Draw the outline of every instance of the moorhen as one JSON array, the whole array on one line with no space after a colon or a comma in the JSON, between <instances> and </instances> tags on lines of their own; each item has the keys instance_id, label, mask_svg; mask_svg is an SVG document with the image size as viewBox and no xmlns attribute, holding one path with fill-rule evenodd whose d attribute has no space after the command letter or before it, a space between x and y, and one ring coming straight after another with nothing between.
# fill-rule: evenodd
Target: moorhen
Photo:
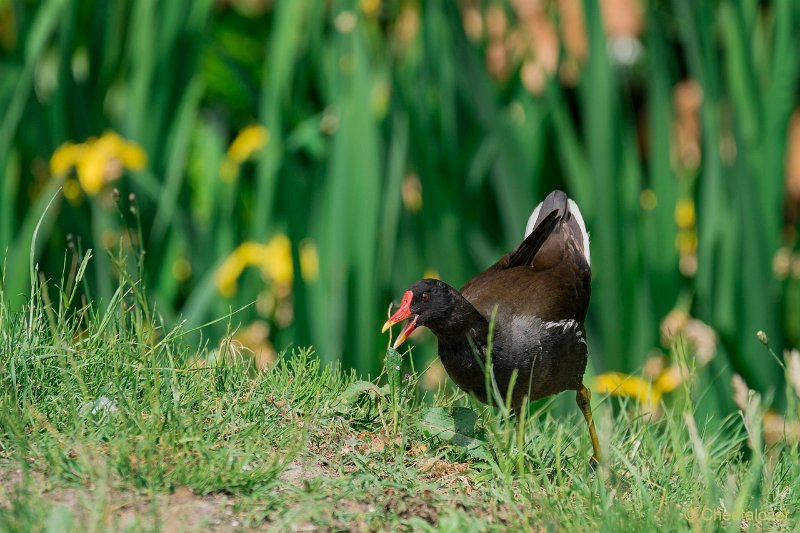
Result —
<instances>
[{"instance_id":1,"label":"moorhen","mask_svg":"<svg viewBox=\"0 0 800 533\"><path fill-rule=\"evenodd\" d=\"M577 390L576 401L588 425L593 448L593 462L600 462L599 445L590 408L591 391L581 383L587 362L584 322L589 302L591 277L589 239L584 221L576 203L563 192L556 189L537 207L528 220L524 239L518 247L472 279L459 291L438 279L421 279L404 293L399 309L383 326L383 331L404 320L408 320L394 344L394 349L402 344L414 329L421 326L427 327L438 337L438 353L447 372L457 386L486 403L487 395L484 369L491 321L494 314L491 356L493 374L502 397L506 399L513 372L517 372L511 395L511 407L518 410L528 402L566 390Z\"/></svg>"}]
</instances>

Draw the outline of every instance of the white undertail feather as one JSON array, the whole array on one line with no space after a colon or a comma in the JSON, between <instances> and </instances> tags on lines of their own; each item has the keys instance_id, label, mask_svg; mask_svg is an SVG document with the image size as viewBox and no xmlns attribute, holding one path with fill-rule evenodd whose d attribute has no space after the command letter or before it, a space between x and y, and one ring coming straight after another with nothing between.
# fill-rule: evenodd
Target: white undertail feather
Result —
<instances>
[{"instance_id":1,"label":"white undertail feather","mask_svg":"<svg viewBox=\"0 0 800 533\"><path fill-rule=\"evenodd\" d=\"M539 203L536 207L530 216L527 223L523 240L529 236L533 230L534 226L539 214L542 204L543 203Z\"/></svg>"},{"instance_id":2,"label":"white undertail feather","mask_svg":"<svg viewBox=\"0 0 800 533\"><path fill-rule=\"evenodd\" d=\"M576 203L572 199L568 199L569 212L575 217L580 227L583 240L583 246L584 254L587 262L591 267L589 234L586 227L583 217Z\"/></svg>"},{"instance_id":3,"label":"white undertail feather","mask_svg":"<svg viewBox=\"0 0 800 533\"><path fill-rule=\"evenodd\" d=\"M589 235L582 215L577 205L572 199L568 199L568 207L569 211L576 219L580 227L583 240L583 246L584 254L587 262L591 267ZM539 214L542 204L541 202L533 211L529 218L526 226L524 238L528 237L532 231Z\"/></svg>"}]
</instances>

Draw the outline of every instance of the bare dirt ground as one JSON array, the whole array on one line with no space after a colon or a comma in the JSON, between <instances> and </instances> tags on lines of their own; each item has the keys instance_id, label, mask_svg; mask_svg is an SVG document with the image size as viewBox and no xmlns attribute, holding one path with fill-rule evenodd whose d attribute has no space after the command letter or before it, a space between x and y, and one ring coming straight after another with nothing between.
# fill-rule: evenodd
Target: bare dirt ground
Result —
<instances>
[{"instance_id":1,"label":"bare dirt ground","mask_svg":"<svg viewBox=\"0 0 800 533\"><path fill-rule=\"evenodd\" d=\"M22 470L6 464L0 466L0 506L10 508L17 493L22 490L32 492L50 509L63 508L64 512L60 516L62 521L71 521L73 525L82 524L96 524L100 529L125 530L130 528L143 529L156 528L167 533L214 530L224 532L241 530L241 523L235 516L232 498L224 494L198 495L186 487L181 487L169 494L150 495L131 491L122 491L107 487L88 487L82 488L50 487L47 481L41 474L29 473L27 477Z\"/></svg>"},{"instance_id":2,"label":"bare dirt ground","mask_svg":"<svg viewBox=\"0 0 800 533\"><path fill-rule=\"evenodd\" d=\"M375 518L387 512L406 519L415 517L435 526L442 505L448 508L464 508L455 494L473 494L472 483L465 477L466 463L454 463L426 456L421 450L412 450L421 479L442 482L441 493L435 495L426 490L421 494L391 486L347 491L347 477L359 469L348 457L352 453L351 445L361 450L383 450L384 441L366 432L343 448L327 448L299 455L278 475L271 491L273 498L262 499L224 493L198 494L184 485L170 493L122 488L113 481L84 486L61 482L36 469L26 472L16 463L0 461L0 508L12 509L16 500L25 502L44 518L59 525L57 530L120 531L156 530L169 533L203 531L231 532L269 530L292 531L332 531L336 530L369 531L376 528ZM482 502L470 510L474 515L504 522L506 510Z\"/></svg>"}]
</instances>

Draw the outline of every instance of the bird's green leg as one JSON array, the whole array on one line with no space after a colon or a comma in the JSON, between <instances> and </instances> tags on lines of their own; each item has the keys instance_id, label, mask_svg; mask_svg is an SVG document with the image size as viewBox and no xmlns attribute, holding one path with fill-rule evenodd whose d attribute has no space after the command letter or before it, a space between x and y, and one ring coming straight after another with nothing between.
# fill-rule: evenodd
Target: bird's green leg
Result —
<instances>
[{"instance_id":1,"label":"bird's green leg","mask_svg":"<svg viewBox=\"0 0 800 533\"><path fill-rule=\"evenodd\" d=\"M599 443L594 423L590 404L591 390L581 384L581 387L577 390L576 399L577 404L581 411L587 423L593 448L593 464L596 465L600 463L600 450Z\"/></svg>"}]
</instances>

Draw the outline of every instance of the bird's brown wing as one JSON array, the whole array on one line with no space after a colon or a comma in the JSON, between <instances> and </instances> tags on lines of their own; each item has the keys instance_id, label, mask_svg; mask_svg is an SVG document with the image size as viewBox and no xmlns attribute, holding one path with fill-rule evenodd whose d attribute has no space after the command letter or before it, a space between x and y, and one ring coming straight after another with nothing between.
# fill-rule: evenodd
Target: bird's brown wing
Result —
<instances>
[{"instance_id":1,"label":"bird's brown wing","mask_svg":"<svg viewBox=\"0 0 800 533\"><path fill-rule=\"evenodd\" d=\"M590 290L591 270L578 241L583 236L575 234L568 209L567 196L562 195L551 195L543 204L534 228L530 234L515 250L504 256L496 263L467 282L461 289L462 295L485 317L490 317L494 306L498 305L498 320L524 316L536 316L544 320L574 319L582 322L586 314Z\"/></svg>"},{"instance_id":2,"label":"bird's brown wing","mask_svg":"<svg viewBox=\"0 0 800 533\"><path fill-rule=\"evenodd\" d=\"M495 270L490 276L488 271L476 276L460 292L487 320L491 317L494 307L498 307L497 323L520 317L537 317L546 321L555 321L571 319L583 322L587 311L590 292L591 272L586 264L580 265L566 259L555 268L539 271L529 266ZM565 276L563 270L573 271L572 275Z\"/></svg>"},{"instance_id":3,"label":"bird's brown wing","mask_svg":"<svg viewBox=\"0 0 800 533\"><path fill-rule=\"evenodd\" d=\"M554 210L545 216L536 226L529 236L512 252L504 256L504 268L512 268L522 266L532 266L535 257L540 253L542 248L554 231L560 225L562 218L562 212L559 210Z\"/></svg>"}]
</instances>

